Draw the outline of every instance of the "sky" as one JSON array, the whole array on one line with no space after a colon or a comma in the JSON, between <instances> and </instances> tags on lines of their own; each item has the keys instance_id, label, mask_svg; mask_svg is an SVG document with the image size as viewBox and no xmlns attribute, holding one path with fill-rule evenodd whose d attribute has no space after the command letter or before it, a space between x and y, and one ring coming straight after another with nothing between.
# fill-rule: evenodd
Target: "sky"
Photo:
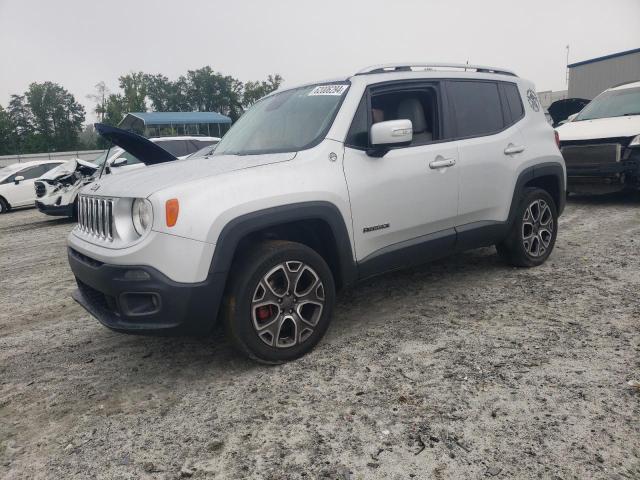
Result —
<instances>
[{"instance_id":1,"label":"sky","mask_svg":"<svg viewBox=\"0 0 640 480\"><path fill-rule=\"evenodd\" d=\"M87 121L93 121L91 95L97 82L104 81L113 92L118 90L118 76L133 71L164 74L173 80L190 69L209 65L215 70L244 81L265 79L269 74L280 73L288 85L349 75L368 65L390 62L419 61L470 63L508 68L535 83L538 90L562 90L565 86L566 46L570 44L569 63L640 47L640 0L391 0L254 1L230 0L0 0L0 105L6 107L11 94L23 93L31 82L56 81L72 93L87 108Z\"/></svg>"}]
</instances>

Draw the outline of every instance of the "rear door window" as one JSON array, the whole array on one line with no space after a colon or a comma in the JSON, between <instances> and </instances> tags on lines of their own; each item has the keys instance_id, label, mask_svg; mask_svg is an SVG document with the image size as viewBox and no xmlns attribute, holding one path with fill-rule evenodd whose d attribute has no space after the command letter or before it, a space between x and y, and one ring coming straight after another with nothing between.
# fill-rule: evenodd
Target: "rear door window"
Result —
<instances>
[{"instance_id":1,"label":"rear door window","mask_svg":"<svg viewBox=\"0 0 640 480\"><path fill-rule=\"evenodd\" d=\"M447 87L447 93L451 104L455 123L457 127L457 137L461 138L488 135L495 133L503 129L505 125L497 83L488 81L449 81Z\"/></svg>"}]
</instances>

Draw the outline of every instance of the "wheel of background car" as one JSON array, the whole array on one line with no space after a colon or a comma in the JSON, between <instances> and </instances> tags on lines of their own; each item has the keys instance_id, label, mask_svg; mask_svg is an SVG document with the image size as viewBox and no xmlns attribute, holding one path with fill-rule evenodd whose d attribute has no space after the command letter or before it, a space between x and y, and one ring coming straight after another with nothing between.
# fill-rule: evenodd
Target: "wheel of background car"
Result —
<instances>
[{"instance_id":1,"label":"wheel of background car","mask_svg":"<svg viewBox=\"0 0 640 480\"><path fill-rule=\"evenodd\" d=\"M8 212L9 210L9 206L5 199L1 197L0 198L0 214L3 214Z\"/></svg>"},{"instance_id":2,"label":"wheel of background car","mask_svg":"<svg viewBox=\"0 0 640 480\"><path fill-rule=\"evenodd\" d=\"M243 353L256 360L266 363L279 363L300 357L312 349L323 336L328 326L335 299L335 287L331 271L322 257L313 250L301 244L285 241L268 241L252 247L250 251L243 259L232 267L233 276L230 280L230 288L226 303L225 322L230 338Z\"/></svg>"},{"instance_id":3,"label":"wheel of background car","mask_svg":"<svg viewBox=\"0 0 640 480\"><path fill-rule=\"evenodd\" d=\"M504 242L497 246L498 252L511 264L515 266L526 267L538 266L545 262L553 250L557 234L557 211L555 203L549 193L539 188L528 188L523 191L523 196L518 206L515 219L508 237Z\"/></svg>"}]
</instances>

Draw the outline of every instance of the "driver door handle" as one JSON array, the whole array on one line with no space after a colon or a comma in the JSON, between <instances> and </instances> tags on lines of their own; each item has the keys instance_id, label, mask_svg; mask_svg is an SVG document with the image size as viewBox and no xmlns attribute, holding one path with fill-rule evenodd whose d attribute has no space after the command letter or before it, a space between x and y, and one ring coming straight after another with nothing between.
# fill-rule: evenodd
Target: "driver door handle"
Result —
<instances>
[{"instance_id":1,"label":"driver door handle","mask_svg":"<svg viewBox=\"0 0 640 480\"><path fill-rule=\"evenodd\" d=\"M429 163L429 167L432 169L451 167L451 166L455 165L456 161L455 160L450 158L446 159L441 157L437 157L437 159L432 161Z\"/></svg>"},{"instance_id":2,"label":"driver door handle","mask_svg":"<svg viewBox=\"0 0 640 480\"><path fill-rule=\"evenodd\" d=\"M512 145L514 144L510 144L505 148L504 153L506 155L512 155L516 154L521 153L525 150L525 147L521 145L520 146Z\"/></svg>"}]
</instances>

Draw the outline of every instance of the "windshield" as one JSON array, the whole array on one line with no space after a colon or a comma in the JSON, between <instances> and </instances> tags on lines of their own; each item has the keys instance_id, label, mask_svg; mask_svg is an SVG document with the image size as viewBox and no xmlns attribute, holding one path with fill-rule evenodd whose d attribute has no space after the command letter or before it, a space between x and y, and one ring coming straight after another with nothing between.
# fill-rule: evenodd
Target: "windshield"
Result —
<instances>
[{"instance_id":1,"label":"windshield","mask_svg":"<svg viewBox=\"0 0 640 480\"><path fill-rule=\"evenodd\" d=\"M602 93L586 106L574 120L575 121L589 120L594 119L632 115L640 115L640 88L627 88L619 90L612 90Z\"/></svg>"},{"instance_id":2,"label":"windshield","mask_svg":"<svg viewBox=\"0 0 640 480\"><path fill-rule=\"evenodd\" d=\"M345 83L328 85L312 85L277 93L260 100L239 119L221 140L214 152L214 156L228 154L242 155L299 151L311 147L325 135L349 86Z\"/></svg>"}]
</instances>

